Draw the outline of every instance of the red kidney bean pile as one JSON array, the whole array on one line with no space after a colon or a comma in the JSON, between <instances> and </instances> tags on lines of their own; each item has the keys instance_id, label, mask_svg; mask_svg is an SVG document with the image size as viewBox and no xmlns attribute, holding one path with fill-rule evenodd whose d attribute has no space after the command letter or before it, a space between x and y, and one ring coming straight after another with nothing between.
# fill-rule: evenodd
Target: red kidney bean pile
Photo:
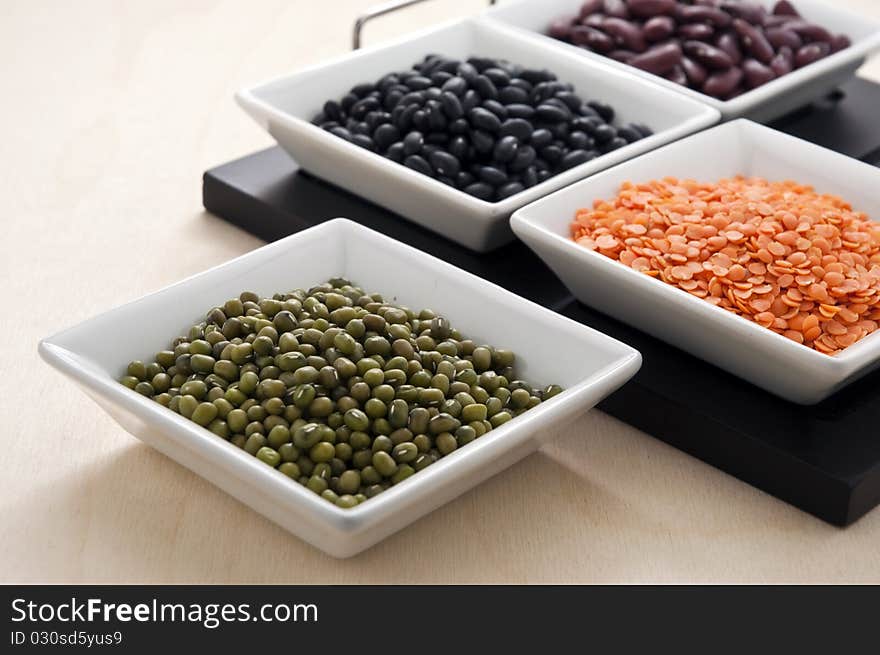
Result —
<instances>
[{"instance_id":1,"label":"red kidney bean pile","mask_svg":"<svg viewBox=\"0 0 880 655\"><path fill-rule=\"evenodd\" d=\"M803 19L790 1L780 0L769 11L759 3L748 0L585 0L577 16L554 21L549 30L551 36L655 74L718 99L728 100L850 46L850 39L844 35L832 35L826 28Z\"/></svg>"},{"instance_id":2,"label":"red kidney bean pile","mask_svg":"<svg viewBox=\"0 0 880 655\"><path fill-rule=\"evenodd\" d=\"M328 100L313 123L341 138L486 201L500 201L561 172L652 134L644 124L613 125L615 111L611 106L595 100L583 101L568 83L561 82L548 70L529 69L498 59L471 57L466 62L431 54L410 70L387 74L374 83L357 84L340 101Z\"/></svg>"}]
</instances>

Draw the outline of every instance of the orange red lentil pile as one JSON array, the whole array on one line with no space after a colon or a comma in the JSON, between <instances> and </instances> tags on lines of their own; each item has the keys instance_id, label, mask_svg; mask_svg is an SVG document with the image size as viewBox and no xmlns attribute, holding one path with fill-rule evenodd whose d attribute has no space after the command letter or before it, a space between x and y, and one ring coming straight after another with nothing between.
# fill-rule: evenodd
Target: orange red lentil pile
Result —
<instances>
[{"instance_id":1,"label":"orange red lentil pile","mask_svg":"<svg viewBox=\"0 0 880 655\"><path fill-rule=\"evenodd\" d=\"M592 209L579 209L571 226L571 237L579 244L741 316L822 353L835 354L877 329L880 318L880 226L836 196L816 193L813 188L791 181L771 182L761 178L736 177L712 183L667 178L640 184L625 182L614 200L597 200Z\"/></svg>"}]
</instances>

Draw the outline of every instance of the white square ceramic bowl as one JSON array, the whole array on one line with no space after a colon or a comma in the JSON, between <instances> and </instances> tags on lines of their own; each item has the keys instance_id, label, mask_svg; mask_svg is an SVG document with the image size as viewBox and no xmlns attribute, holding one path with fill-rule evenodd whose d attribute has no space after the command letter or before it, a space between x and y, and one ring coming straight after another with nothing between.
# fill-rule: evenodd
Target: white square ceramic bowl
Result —
<instances>
[{"instance_id":1,"label":"white square ceramic bowl","mask_svg":"<svg viewBox=\"0 0 880 655\"><path fill-rule=\"evenodd\" d=\"M880 48L880 23L853 12L835 7L832 3L815 0L794 0L794 5L805 19L820 24L836 34L841 33L848 35L853 42L850 47L728 101L719 100L636 68L550 37L546 33L551 23L561 17L577 15L583 0L512 0L487 9L484 15L489 19L553 42L563 48L581 54L585 59L601 61L651 80L694 99L699 100L720 111L724 121L743 116L761 122L767 122L825 95L844 82L859 68L867 56ZM773 7L775 0L757 0L766 7Z\"/></svg>"},{"instance_id":2,"label":"white square ceramic bowl","mask_svg":"<svg viewBox=\"0 0 880 655\"><path fill-rule=\"evenodd\" d=\"M553 269L579 300L795 403L814 404L876 367L880 358L880 331L867 337L832 357L794 342L752 322L572 242L569 228L577 209L592 206L594 200L614 197L623 181L641 182L669 176L710 181L739 174L760 176L772 180L791 179L814 186L820 192L837 194L876 220L880 217L880 169L741 118L699 133L580 182L517 211L512 218L513 230Z\"/></svg>"},{"instance_id":3,"label":"white square ceramic bowl","mask_svg":"<svg viewBox=\"0 0 880 655\"><path fill-rule=\"evenodd\" d=\"M528 301L446 263L347 220L337 219L291 236L79 324L42 341L38 350L48 363L73 379L126 430L316 547L340 558L354 555L480 483L538 448L554 426L580 415L623 384L640 368L639 352L611 338ZM561 383L566 391L445 458L390 490L351 510L340 509L209 431L117 383L129 359L147 359L203 314L204 309L248 289L263 294L313 285L343 275L365 288L414 307L430 307L448 317L464 333L479 341L510 347L518 354L518 372L535 384Z\"/></svg>"},{"instance_id":4,"label":"white square ceramic bowl","mask_svg":"<svg viewBox=\"0 0 880 655\"><path fill-rule=\"evenodd\" d=\"M237 100L305 170L360 195L473 250L485 252L513 240L508 219L513 210L574 181L717 122L720 114L702 104L653 84L637 76L597 61L587 63L576 53L512 32L473 21L463 21L423 32L389 44L354 52L317 66L237 93ZM584 98L600 99L613 105L624 122L642 122L653 128L656 134L561 173L533 187L495 203L482 201L379 155L349 143L310 123L327 99L342 97L356 83L375 80L389 72L407 69L431 52L461 58L477 55L490 56L537 68L548 68L565 81L572 83Z\"/></svg>"}]
</instances>

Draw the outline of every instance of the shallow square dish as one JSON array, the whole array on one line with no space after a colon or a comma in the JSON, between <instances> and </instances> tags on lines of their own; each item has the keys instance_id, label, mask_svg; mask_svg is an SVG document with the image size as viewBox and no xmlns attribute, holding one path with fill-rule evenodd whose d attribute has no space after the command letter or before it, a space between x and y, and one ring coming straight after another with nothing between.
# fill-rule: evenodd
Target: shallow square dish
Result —
<instances>
[{"instance_id":1,"label":"shallow square dish","mask_svg":"<svg viewBox=\"0 0 880 655\"><path fill-rule=\"evenodd\" d=\"M707 106L653 84L637 76L602 63L586 62L573 52L519 34L474 21L464 21L420 33L390 44L350 53L332 61L238 93L237 100L305 170L353 192L476 251L487 251L513 240L508 219L513 210L583 177L718 122L720 114ZM338 99L359 82L374 81L389 72L407 69L431 52L461 58L478 55L500 58L531 67L548 69L572 84L582 96L611 103L623 122L643 122L656 131L654 135L580 165L499 202L488 203L341 139L310 123L328 98Z\"/></svg>"},{"instance_id":2,"label":"shallow square dish","mask_svg":"<svg viewBox=\"0 0 880 655\"><path fill-rule=\"evenodd\" d=\"M777 180L790 179L815 186L816 191L838 195L877 221L880 216L880 169L746 120L742 119L697 134L580 182L516 212L512 218L513 230L553 269L579 300L791 401L802 404L815 404L876 367L880 358L880 332L873 333L832 357L794 342L759 325L576 244L570 238L570 225L578 208L591 207L594 200L613 198L624 181L642 182L669 176L711 181L739 174Z\"/></svg>"},{"instance_id":3,"label":"shallow square dish","mask_svg":"<svg viewBox=\"0 0 880 655\"><path fill-rule=\"evenodd\" d=\"M632 348L408 246L341 218L286 238L77 325L40 342L41 357L82 386L122 427L309 543L338 558L354 555L473 487L537 449L556 426L586 411L629 379L640 367L640 354ZM512 348L518 355L518 372L534 384L561 383L566 391L462 448L396 486L352 509L341 509L200 426L116 382L130 359L147 359L198 318L204 310L247 289L263 294L312 286L338 276L345 276L365 288L412 307L432 307L474 340Z\"/></svg>"},{"instance_id":4,"label":"shallow square dish","mask_svg":"<svg viewBox=\"0 0 880 655\"><path fill-rule=\"evenodd\" d=\"M550 41L591 61L598 60L654 81L668 88L705 103L721 112L723 120L745 117L762 122L768 122L827 94L855 73L870 53L880 49L880 23L853 12L836 7L830 2L815 0L793 0L793 4L805 19L819 24L835 34L843 33L850 37L853 45L841 51L728 101L723 101L679 85L663 78L567 43L545 36L550 24L558 18L577 15L583 0L512 0L487 9L484 15L492 20ZM775 4L775 0L757 0L768 8Z\"/></svg>"}]
</instances>

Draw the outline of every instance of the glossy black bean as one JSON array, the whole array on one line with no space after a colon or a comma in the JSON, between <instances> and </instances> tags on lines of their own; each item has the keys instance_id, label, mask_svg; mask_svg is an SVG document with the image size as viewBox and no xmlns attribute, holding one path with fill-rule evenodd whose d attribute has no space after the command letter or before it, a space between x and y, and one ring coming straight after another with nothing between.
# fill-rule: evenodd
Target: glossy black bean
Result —
<instances>
[{"instance_id":1,"label":"glossy black bean","mask_svg":"<svg viewBox=\"0 0 880 655\"><path fill-rule=\"evenodd\" d=\"M444 131L448 122L442 107L438 103L438 106L430 108L428 115L428 125L430 130L437 131Z\"/></svg>"},{"instance_id":2,"label":"glossy black bean","mask_svg":"<svg viewBox=\"0 0 880 655\"><path fill-rule=\"evenodd\" d=\"M613 121L615 114L614 110L610 105L595 100L591 100L586 103L588 107L594 110L604 121L609 122Z\"/></svg>"},{"instance_id":3,"label":"glossy black bean","mask_svg":"<svg viewBox=\"0 0 880 655\"><path fill-rule=\"evenodd\" d=\"M347 141L352 141L352 135L346 127L337 126L332 128L328 131L332 134Z\"/></svg>"},{"instance_id":4,"label":"glossy black bean","mask_svg":"<svg viewBox=\"0 0 880 655\"><path fill-rule=\"evenodd\" d=\"M457 76L461 77L471 84L473 81L479 74L476 68L471 64L467 62L462 62L458 67L456 72Z\"/></svg>"},{"instance_id":5,"label":"glossy black bean","mask_svg":"<svg viewBox=\"0 0 880 655\"><path fill-rule=\"evenodd\" d=\"M480 105L482 99L478 93L472 89L468 89L462 98L461 102L463 109L466 113L472 109Z\"/></svg>"},{"instance_id":6,"label":"glossy black bean","mask_svg":"<svg viewBox=\"0 0 880 655\"><path fill-rule=\"evenodd\" d=\"M349 112L351 108L359 99L354 93L349 93L344 95L340 101L340 104L344 112Z\"/></svg>"},{"instance_id":7,"label":"glossy black bean","mask_svg":"<svg viewBox=\"0 0 880 655\"><path fill-rule=\"evenodd\" d=\"M574 131L569 134L566 140L568 146L574 149L588 149L594 145L594 139L582 131Z\"/></svg>"},{"instance_id":8,"label":"glossy black bean","mask_svg":"<svg viewBox=\"0 0 880 655\"><path fill-rule=\"evenodd\" d=\"M495 195L495 190L492 185L484 182L476 182L468 185L463 188L464 192L480 199L488 201L493 199Z\"/></svg>"},{"instance_id":9,"label":"glossy black bean","mask_svg":"<svg viewBox=\"0 0 880 655\"><path fill-rule=\"evenodd\" d=\"M478 166L475 170L477 177L481 180L493 186L498 186L504 184L508 181L508 176L502 169L492 166Z\"/></svg>"},{"instance_id":10,"label":"glossy black bean","mask_svg":"<svg viewBox=\"0 0 880 655\"><path fill-rule=\"evenodd\" d=\"M508 163L514 158L517 153L519 146L519 140L514 136L504 136L497 141L494 147L492 156L495 162L502 163Z\"/></svg>"},{"instance_id":11,"label":"glossy black bean","mask_svg":"<svg viewBox=\"0 0 880 655\"><path fill-rule=\"evenodd\" d=\"M461 135L465 134L470 130L470 126L466 119L460 118L450 122L447 127L448 132L453 135Z\"/></svg>"},{"instance_id":12,"label":"glossy black bean","mask_svg":"<svg viewBox=\"0 0 880 655\"><path fill-rule=\"evenodd\" d=\"M460 135L449 140L447 148L450 154L458 159L462 159L466 156L469 144L466 138Z\"/></svg>"},{"instance_id":13,"label":"glossy black bean","mask_svg":"<svg viewBox=\"0 0 880 655\"><path fill-rule=\"evenodd\" d=\"M494 66L492 66L483 70L482 74L488 78L495 86L497 88L503 87L508 85L510 81L510 75L504 69Z\"/></svg>"},{"instance_id":14,"label":"glossy black bean","mask_svg":"<svg viewBox=\"0 0 880 655\"><path fill-rule=\"evenodd\" d=\"M512 181L497 188L497 198L501 200L516 194L524 190L524 185L518 181Z\"/></svg>"},{"instance_id":15,"label":"glossy black bean","mask_svg":"<svg viewBox=\"0 0 880 655\"><path fill-rule=\"evenodd\" d=\"M358 146L372 151L376 149L376 145L370 137L364 134L353 134L351 140L354 144Z\"/></svg>"},{"instance_id":16,"label":"glossy black bean","mask_svg":"<svg viewBox=\"0 0 880 655\"><path fill-rule=\"evenodd\" d=\"M501 121L493 112L481 107L475 107L468 112L468 119L471 125L478 129L484 130L490 132L496 132L500 129Z\"/></svg>"},{"instance_id":17,"label":"glossy black bean","mask_svg":"<svg viewBox=\"0 0 880 655\"><path fill-rule=\"evenodd\" d=\"M641 139L642 135L637 129L630 125L617 128L617 135L628 143L632 143Z\"/></svg>"},{"instance_id":18,"label":"glossy black bean","mask_svg":"<svg viewBox=\"0 0 880 655\"><path fill-rule=\"evenodd\" d=\"M476 152L483 154L487 154L493 150L495 142L495 138L488 132L481 130L473 130L470 134L470 140Z\"/></svg>"},{"instance_id":19,"label":"glossy black bean","mask_svg":"<svg viewBox=\"0 0 880 655\"><path fill-rule=\"evenodd\" d=\"M469 172L465 171L461 171L456 177L456 186L459 188L463 188L475 182L475 176Z\"/></svg>"},{"instance_id":20,"label":"glossy black bean","mask_svg":"<svg viewBox=\"0 0 880 655\"><path fill-rule=\"evenodd\" d=\"M598 151L604 154L618 149L627 145L626 140L621 137L617 136L612 139L601 146Z\"/></svg>"},{"instance_id":21,"label":"glossy black bean","mask_svg":"<svg viewBox=\"0 0 880 655\"><path fill-rule=\"evenodd\" d=\"M554 164L562 158L564 151L559 145L551 144L540 150L541 157L551 164Z\"/></svg>"},{"instance_id":22,"label":"glossy black bean","mask_svg":"<svg viewBox=\"0 0 880 655\"><path fill-rule=\"evenodd\" d=\"M530 145L519 145L515 156L507 165L508 170L513 173L523 170L532 165L536 158L537 154L534 148Z\"/></svg>"},{"instance_id":23,"label":"glossy black bean","mask_svg":"<svg viewBox=\"0 0 880 655\"><path fill-rule=\"evenodd\" d=\"M420 106L423 105L426 99L424 93L420 91L411 91L402 96L400 100L400 104L405 106L413 104Z\"/></svg>"},{"instance_id":24,"label":"glossy black bean","mask_svg":"<svg viewBox=\"0 0 880 655\"><path fill-rule=\"evenodd\" d=\"M529 98L529 93L524 89L514 86L509 85L499 90L498 100L505 105L527 103Z\"/></svg>"},{"instance_id":25,"label":"glossy black bean","mask_svg":"<svg viewBox=\"0 0 880 655\"><path fill-rule=\"evenodd\" d=\"M552 123L558 123L566 120L570 115L570 113L566 113L563 109L555 105L545 103L540 105L536 109L536 117L541 120Z\"/></svg>"},{"instance_id":26,"label":"glossy black bean","mask_svg":"<svg viewBox=\"0 0 880 655\"><path fill-rule=\"evenodd\" d=\"M340 104L331 100L325 103L323 107L323 113L329 120L338 121L344 119L344 113Z\"/></svg>"},{"instance_id":27,"label":"glossy black bean","mask_svg":"<svg viewBox=\"0 0 880 655\"><path fill-rule=\"evenodd\" d=\"M453 120L457 119L464 115L464 111L458 97L451 92L446 91L441 94L440 104L441 103L443 110L447 117Z\"/></svg>"},{"instance_id":28,"label":"glossy black bean","mask_svg":"<svg viewBox=\"0 0 880 655\"><path fill-rule=\"evenodd\" d=\"M433 171L429 163L424 158L419 155L409 155L404 160L404 165L416 171L429 176L433 176Z\"/></svg>"},{"instance_id":29,"label":"glossy black bean","mask_svg":"<svg viewBox=\"0 0 880 655\"><path fill-rule=\"evenodd\" d=\"M430 129L430 125L427 113L422 109L417 109L412 116L412 125L417 130L425 132Z\"/></svg>"},{"instance_id":30,"label":"glossy black bean","mask_svg":"<svg viewBox=\"0 0 880 655\"><path fill-rule=\"evenodd\" d=\"M451 73L443 71L436 71L430 75L432 86L433 84L432 88L441 87L447 81L453 77Z\"/></svg>"},{"instance_id":31,"label":"glossy black bean","mask_svg":"<svg viewBox=\"0 0 880 655\"><path fill-rule=\"evenodd\" d=\"M380 108L380 103L375 97L367 97L357 101L351 108L349 112L352 117L360 121L368 112Z\"/></svg>"},{"instance_id":32,"label":"glossy black bean","mask_svg":"<svg viewBox=\"0 0 880 655\"><path fill-rule=\"evenodd\" d=\"M360 98L364 98L365 97L372 92L376 90L376 85L371 83L362 83L355 86L351 89L351 93L352 93Z\"/></svg>"},{"instance_id":33,"label":"glossy black bean","mask_svg":"<svg viewBox=\"0 0 880 655\"><path fill-rule=\"evenodd\" d=\"M472 85L475 91L484 99L497 99L498 95L498 91L494 83L489 78L484 75L479 75L473 80Z\"/></svg>"},{"instance_id":34,"label":"glossy black bean","mask_svg":"<svg viewBox=\"0 0 880 655\"><path fill-rule=\"evenodd\" d=\"M395 126L389 123L385 123L377 127L373 135L373 139L380 150L386 150L390 145L398 140L400 136L400 132Z\"/></svg>"},{"instance_id":35,"label":"glossy black bean","mask_svg":"<svg viewBox=\"0 0 880 655\"><path fill-rule=\"evenodd\" d=\"M518 118L529 119L533 117L535 113L535 109L531 105L518 103L506 105L507 112L509 118Z\"/></svg>"},{"instance_id":36,"label":"glossy black bean","mask_svg":"<svg viewBox=\"0 0 880 655\"><path fill-rule=\"evenodd\" d=\"M482 103L482 107L490 111L498 117L502 121L507 118L507 111L504 105L499 102L495 100L486 100Z\"/></svg>"},{"instance_id":37,"label":"glossy black bean","mask_svg":"<svg viewBox=\"0 0 880 655\"><path fill-rule=\"evenodd\" d=\"M563 156L560 162L560 168L563 170L567 170L590 160L588 152L582 149L577 149L570 151Z\"/></svg>"},{"instance_id":38,"label":"glossy black bean","mask_svg":"<svg viewBox=\"0 0 880 655\"><path fill-rule=\"evenodd\" d=\"M616 129L612 126L608 124L596 126L592 134L592 136L599 145L607 142L616 137L617 135Z\"/></svg>"},{"instance_id":39,"label":"glossy black bean","mask_svg":"<svg viewBox=\"0 0 880 655\"><path fill-rule=\"evenodd\" d=\"M449 133L443 132L430 132L425 138L426 145L443 145L447 144L450 139Z\"/></svg>"},{"instance_id":40,"label":"glossy black bean","mask_svg":"<svg viewBox=\"0 0 880 655\"><path fill-rule=\"evenodd\" d=\"M522 173L520 179L524 186L528 188L533 186L538 183L537 176L537 172L535 166L528 166Z\"/></svg>"},{"instance_id":41,"label":"glossy black bean","mask_svg":"<svg viewBox=\"0 0 880 655\"><path fill-rule=\"evenodd\" d=\"M420 152L424 144L424 139L422 133L417 131L413 131L405 135L407 136L403 139L404 151L405 155L412 155Z\"/></svg>"},{"instance_id":42,"label":"glossy black bean","mask_svg":"<svg viewBox=\"0 0 880 655\"><path fill-rule=\"evenodd\" d=\"M520 77L533 85L535 85L545 81L551 81L556 79L556 75L545 69L523 69L518 77Z\"/></svg>"},{"instance_id":43,"label":"glossy black bean","mask_svg":"<svg viewBox=\"0 0 880 655\"><path fill-rule=\"evenodd\" d=\"M467 59L467 62L475 67L477 71L481 73L486 69L494 66L498 63L496 60L486 57L482 57L472 56Z\"/></svg>"},{"instance_id":44,"label":"glossy black bean","mask_svg":"<svg viewBox=\"0 0 880 655\"><path fill-rule=\"evenodd\" d=\"M446 176L453 178L460 172L460 162L454 155L444 151L439 150L429 155L429 162L438 175Z\"/></svg>"},{"instance_id":45,"label":"glossy black bean","mask_svg":"<svg viewBox=\"0 0 880 655\"><path fill-rule=\"evenodd\" d=\"M535 130L532 134L530 142L533 147L539 150L552 142L553 136L551 132L543 127Z\"/></svg>"},{"instance_id":46,"label":"glossy black bean","mask_svg":"<svg viewBox=\"0 0 880 655\"><path fill-rule=\"evenodd\" d=\"M399 163L402 163L405 157L404 144L399 141L392 144L387 148L386 156L390 159Z\"/></svg>"},{"instance_id":47,"label":"glossy black bean","mask_svg":"<svg viewBox=\"0 0 880 655\"><path fill-rule=\"evenodd\" d=\"M523 142L528 141L534 131L534 127L532 123L522 118L512 118L503 122L499 131L500 136L512 136Z\"/></svg>"},{"instance_id":48,"label":"glossy black bean","mask_svg":"<svg viewBox=\"0 0 880 655\"><path fill-rule=\"evenodd\" d=\"M404 93L398 90L390 90L386 95L382 103L383 107L386 111L390 111L394 109L398 104Z\"/></svg>"},{"instance_id":49,"label":"glossy black bean","mask_svg":"<svg viewBox=\"0 0 880 655\"><path fill-rule=\"evenodd\" d=\"M418 75L410 77L404 81L405 85L412 90L417 91L429 88L432 84L431 80L427 77Z\"/></svg>"}]
</instances>

